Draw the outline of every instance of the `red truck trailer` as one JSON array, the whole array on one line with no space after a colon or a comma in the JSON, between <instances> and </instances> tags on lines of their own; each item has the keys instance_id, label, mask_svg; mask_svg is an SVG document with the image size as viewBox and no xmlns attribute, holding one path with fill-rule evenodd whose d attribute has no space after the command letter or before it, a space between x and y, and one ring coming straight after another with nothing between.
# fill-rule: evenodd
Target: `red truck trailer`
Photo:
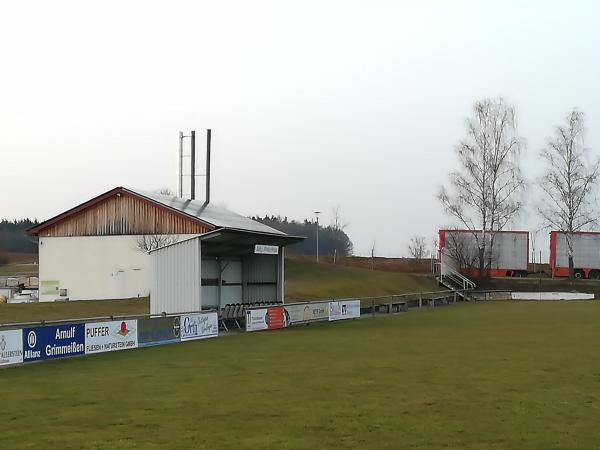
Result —
<instances>
[{"instance_id":1,"label":"red truck trailer","mask_svg":"<svg viewBox=\"0 0 600 450\"><path fill-rule=\"evenodd\" d=\"M494 241L490 268L483 275L494 277L527 276L528 270L529 242L529 231L497 231L493 233ZM482 230L470 230L440 229L438 251L450 256L459 263L461 272L466 276L479 277L478 248L478 239L483 238ZM485 238L489 242L491 235L486 231ZM486 265L489 258L489 254L485 257Z\"/></svg>"},{"instance_id":2,"label":"red truck trailer","mask_svg":"<svg viewBox=\"0 0 600 450\"><path fill-rule=\"evenodd\" d=\"M600 279L600 232L576 232L572 234L573 252L574 274L576 278L583 278ZM569 277L569 268L567 238L567 233L559 231L550 231L550 266L553 277Z\"/></svg>"}]
</instances>

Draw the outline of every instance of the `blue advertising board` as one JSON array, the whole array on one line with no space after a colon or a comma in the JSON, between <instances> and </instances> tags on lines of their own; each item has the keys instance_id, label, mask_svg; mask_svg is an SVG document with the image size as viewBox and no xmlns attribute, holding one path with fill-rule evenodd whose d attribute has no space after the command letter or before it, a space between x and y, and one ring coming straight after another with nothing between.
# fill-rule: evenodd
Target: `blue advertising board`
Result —
<instances>
[{"instance_id":1,"label":"blue advertising board","mask_svg":"<svg viewBox=\"0 0 600 450\"><path fill-rule=\"evenodd\" d=\"M85 350L85 328L84 324L67 324L69 325L48 326L23 329L23 358L24 362L59 358L84 354Z\"/></svg>"},{"instance_id":2,"label":"blue advertising board","mask_svg":"<svg viewBox=\"0 0 600 450\"><path fill-rule=\"evenodd\" d=\"M142 319L138 319L138 346L141 347L166 344L180 342L180 319L179 315L174 317L166 317Z\"/></svg>"}]
</instances>

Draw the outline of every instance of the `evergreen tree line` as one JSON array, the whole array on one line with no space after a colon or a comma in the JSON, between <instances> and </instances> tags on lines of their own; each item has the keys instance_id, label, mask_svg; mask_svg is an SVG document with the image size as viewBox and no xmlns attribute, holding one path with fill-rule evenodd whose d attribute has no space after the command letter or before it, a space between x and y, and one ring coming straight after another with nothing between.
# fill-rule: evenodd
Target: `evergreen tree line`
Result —
<instances>
[{"instance_id":1,"label":"evergreen tree line","mask_svg":"<svg viewBox=\"0 0 600 450\"><path fill-rule=\"evenodd\" d=\"M290 235L295 236L305 237L304 241L290 246L286 247L286 253L294 255L316 255L317 226L316 221L310 221L306 219L302 222L293 220L289 221L287 217L275 216L264 216L266 217L254 216L252 219ZM319 224L318 228L319 250L319 255L328 256L334 256L336 253L338 257L351 256L353 249L353 245L350 239L341 226L330 225L326 226Z\"/></svg>"},{"instance_id":2,"label":"evergreen tree line","mask_svg":"<svg viewBox=\"0 0 600 450\"><path fill-rule=\"evenodd\" d=\"M37 237L27 235L26 230L38 224L37 220L24 219L11 221L4 219L0 222L0 251L18 252L25 253L37 253Z\"/></svg>"}]
</instances>

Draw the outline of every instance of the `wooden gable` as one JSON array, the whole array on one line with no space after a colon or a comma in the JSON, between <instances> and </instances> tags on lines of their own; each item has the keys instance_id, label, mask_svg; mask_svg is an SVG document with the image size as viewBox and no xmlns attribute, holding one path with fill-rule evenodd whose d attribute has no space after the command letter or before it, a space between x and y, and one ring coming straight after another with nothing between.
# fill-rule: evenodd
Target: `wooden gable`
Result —
<instances>
[{"instance_id":1,"label":"wooden gable","mask_svg":"<svg viewBox=\"0 0 600 450\"><path fill-rule=\"evenodd\" d=\"M30 233L43 237L76 236L142 235L151 234L198 234L205 233L214 229L212 225L168 207L137 196L125 190L116 189L106 194L81 205L67 212L47 221L32 229Z\"/></svg>"}]
</instances>

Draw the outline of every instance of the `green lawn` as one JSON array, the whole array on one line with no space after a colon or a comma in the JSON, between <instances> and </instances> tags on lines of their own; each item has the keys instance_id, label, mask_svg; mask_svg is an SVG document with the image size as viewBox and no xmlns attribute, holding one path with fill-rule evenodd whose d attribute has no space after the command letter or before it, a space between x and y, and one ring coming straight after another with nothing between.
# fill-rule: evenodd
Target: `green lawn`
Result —
<instances>
[{"instance_id":1,"label":"green lawn","mask_svg":"<svg viewBox=\"0 0 600 450\"><path fill-rule=\"evenodd\" d=\"M431 276L364 269L362 268L338 266L326 263L317 264L311 261L295 259L286 259L285 263L286 277L286 300L322 299L375 296L415 292L436 291L442 290L435 282Z\"/></svg>"},{"instance_id":2,"label":"green lawn","mask_svg":"<svg viewBox=\"0 0 600 450\"><path fill-rule=\"evenodd\" d=\"M204 341L47 362L0 370L2 389L2 419L0 423L0 448L123 449L338 449L355 448L382 449L597 449L600 414L600 359L597 352L600 339L600 302L494 302L458 305L372 319L300 327L281 331L245 334Z\"/></svg>"},{"instance_id":3,"label":"green lawn","mask_svg":"<svg viewBox=\"0 0 600 450\"><path fill-rule=\"evenodd\" d=\"M0 276L37 276L38 274L39 266L32 264L5 264L0 266Z\"/></svg>"},{"instance_id":4,"label":"green lawn","mask_svg":"<svg viewBox=\"0 0 600 450\"><path fill-rule=\"evenodd\" d=\"M0 304L0 324L4 323L49 320L76 318L86 318L104 316L111 316L149 314L149 302L148 298L137 299L92 301L48 302L13 304Z\"/></svg>"}]
</instances>

